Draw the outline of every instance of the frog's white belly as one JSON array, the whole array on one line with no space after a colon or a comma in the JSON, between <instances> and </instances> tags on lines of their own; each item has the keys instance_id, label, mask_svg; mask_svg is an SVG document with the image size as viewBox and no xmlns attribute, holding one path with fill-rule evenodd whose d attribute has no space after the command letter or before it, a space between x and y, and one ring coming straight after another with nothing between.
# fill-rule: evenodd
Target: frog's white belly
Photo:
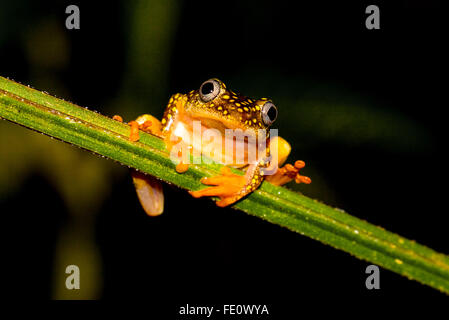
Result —
<instances>
[{"instance_id":1,"label":"frog's white belly","mask_svg":"<svg viewBox=\"0 0 449 320\"><path fill-rule=\"evenodd\" d=\"M173 128L171 140L176 141L181 137L183 143L190 147L194 156L198 157L202 156L202 162L206 162L211 159L215 162L235 167L243 167L249 164L257 162L257 145L256 140L253 136L239 134L231 130L227 130L224 135L220 130L206 127L195 121L189 123L178 121L173 124Z\"/></svg>"}]
</instances>

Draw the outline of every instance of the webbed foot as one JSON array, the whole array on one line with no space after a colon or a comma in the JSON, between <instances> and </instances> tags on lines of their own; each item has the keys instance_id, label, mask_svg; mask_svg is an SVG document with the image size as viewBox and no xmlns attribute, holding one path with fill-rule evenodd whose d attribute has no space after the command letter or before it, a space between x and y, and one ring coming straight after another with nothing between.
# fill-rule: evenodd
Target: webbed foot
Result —
<instances>
[{"instance_id":1,"label":"webbed foot","mask_svg":"<svg viewBox=\"0 0 449 320\"><path fill-rule=\"evenodd\" d=\"M224 207L229 205L235 202L241 198L244 188L246 184L246 180L245 176L235 174L231 172L230 168L226 167L222 167L220 171L222 175L211 177L205 177L201 179L201 183L208 185L213 185L213 187L209 187L201 190L188 192L194 197L197 198L205 196L216 196L220 198L220 200L216 202L217 206Z\"/></svg>"},{"instance_id":2,"label":"webbed foot","mask_svg":"<svg viewBox=\"0 0 449 320\"><path fill-rule=\"evenodd\" d=\"M297 183L301 183L310 184L312 179L306 176L300 175L299 170L305 167L305 161L297 160L294 165L288 164L278 169L274 175L266 176L265 179L269 182L275 185L280 186L285 184L293 180Z\"/></svg>"},{"instance_id":3,"label":"webbed foot","mask_svg":"<svg viewBox=\"0 0 449 320\"><path fill-rule=\"evenodd\" d=\"M158 137L162 137L162 126L160 121L154 117L148 114L145 114L140 116L135 120L128 123L131 126L130 137L129 137L131 141L138 141L140 137L139 134L139 130L147 132ZM113 115L113 119L118 121L123 122L122 116L117 115Z\"/></svg>"}]
</instances>

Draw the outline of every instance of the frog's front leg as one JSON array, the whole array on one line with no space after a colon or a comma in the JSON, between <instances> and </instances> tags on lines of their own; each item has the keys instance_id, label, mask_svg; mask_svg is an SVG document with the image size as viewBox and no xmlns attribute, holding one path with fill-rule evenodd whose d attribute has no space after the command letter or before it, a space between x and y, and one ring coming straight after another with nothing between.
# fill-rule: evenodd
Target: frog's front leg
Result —
<instances>
[{"instance_id":1,"label":"frog's front leg","mask_svg":"<svg viewBox=\"0 0 449 320\"><path fill-rule=\"evenodd\" d=\"M294 163L294 165L290 164L280 167L286 160L291 151L291 147L289 143L281 137L277 136L276 140L270 141L270 149L273 150L275 146L277 146L278 154L278 168L276 172L272 175L268 175L265 179L269 182L275 185L280 186L285 184L293 180L297 183L301 183L310 184L311 180L309 177L301 175L299 172L305 165L304 161L299 160Z\"/></svg>"},{"instance_id":2,"label":"frog's front leg","mask_svg":"<svg viewBox=\"0 0 449 320\"><path fill-rule=\"evenodd\" d=\"M160 121L156 118L149 114L145 114L140 116L135 120L129 122L128 124L131 126L130 137L129 137L131 141L139 141L139 130L147 132L158 137L163 138L162 129L162 125ZM118 121L123 122L123 120L120 116L116 115L112 118Z\"/></svg>"},{"instance_id":3,"label":"frog's front leg","mask_svg":"<svg viewBox=\"0 0 449 320\"><path fill-rule=\"evenodd\" d=\"M147 132L160 138L164 139L167 145L171 145L169 140L172 126L178 116L182 111L187 100L183 95L177 94L172 95L166 108L163 117L161 121L151 115L147 114L141 115L135 120L128 123L131 127L130 138L131 141L139 141L139 130ZM112 119L123 122L122 117L115 115Z\"/></svg>"},{"instance_id":4,"label":"frog's front leg","mask_svg":"<svg viewBox=\"0 0 449 320\"><path fill-rule=\"evenodd\" d=\"M277 172L273 175L267 176L266 180L271 183L275 185L280 186L285 184L293 180L297 183L301 183L310 184L311 180L309 177L301 175L299 172L305 165L304 161L297 160L294 165L290 164L286 164L284 167L278 168Z\"/></svg>"},{"instance_id":5,"label":"frog's front leg","mask_svg":"<svg viewBox=\"0 0 449 320\"><path fill-rule=\"evenodd\" d=\"M232 173L229 167L222 167L220 171L222 175L211 177L206 177L201 179L202 184L211 185L214 187L209 187L201 190L188 192L194 197L197 198L205 196L216 196L220 198L220 200L216 202L217 206L224 207L229 205L237 201L248 194L257 189L263 180L263 176L261 174L261 169L264 165L263 161L261 161L248 167L245 175L240 175Z\"/></svg>"}]
</instances>

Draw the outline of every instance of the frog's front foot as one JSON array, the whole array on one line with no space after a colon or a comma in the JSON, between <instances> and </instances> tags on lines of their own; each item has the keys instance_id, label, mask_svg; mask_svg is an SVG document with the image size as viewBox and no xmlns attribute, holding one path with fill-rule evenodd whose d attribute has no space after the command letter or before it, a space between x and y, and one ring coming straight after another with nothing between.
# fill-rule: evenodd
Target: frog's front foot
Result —
<instances>
[{"instance_id":1,"label":"frog's front foot","mask_svg":"<svg viewBox=\"0 0 449 320\"><path fill-rule=\"evenodd\" d=\"M285 184L293 180L297 183L301 183L310 184L312 179L306 176L300 175L299 170L306 166L304 162L300 160L297 160L294 165L288 164L278 169L274 175L266 176L266 180L271 183L275 185L280 186Z\"/></svg>"},{"instance_id":2,"label":"frog's front foot","mask_svg":"<svg viewBox=\"0 0 449 320\"><path fill-rule=\"evenodd\" d=\"M139 130L147 132L158 137L162 137L162 129L161 131L162 126L160 121L154 117L148 114L145 114L140 116L135 120L128 123L131 127L130 135L129 137L131 141L138 141L140 137L139 136ZM122 117L114 114L113 119L118 121L123 122Z\"/></svg>"},{"instance_id":3,"label":"frog's front foot","mask_svg":"<svg viewBox=\"0 0 449 320\"><path fill-rule=\"evenodd\" d=\"M231 170L227 167L222 167L220 171L222 175L211 177L206 177L201 179L201 183L208 185L213 185L213 187L209 187L201 190L188 192L194 197L197 198L205 196L216 196L220 198L220 200L216 202L217 206L224 207L229 205L239 200L242 196L242 192L246 184L246 180L245 176L238 175L231 172Z\"/></svg>"}]
</instances>

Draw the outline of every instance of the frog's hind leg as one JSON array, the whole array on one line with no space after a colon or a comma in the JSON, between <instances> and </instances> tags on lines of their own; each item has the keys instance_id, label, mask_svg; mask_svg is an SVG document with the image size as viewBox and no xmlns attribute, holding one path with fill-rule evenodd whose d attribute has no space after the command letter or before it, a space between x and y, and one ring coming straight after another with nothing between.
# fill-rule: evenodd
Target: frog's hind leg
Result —
<instances>
[{"instance_id":1,"label":"frog's hind leg","mask_svg":"<svg viewBox=\"0 0 449 320\"><path fill-rule=\"evenodd\" d=\"M162 214L164 207L164 198L161 181L152 176L146 175L140 172L135 170L131 170L131 173L138 198L145 212L150 216L156 216Z\"/></svg>"},{"instance_id":2,"label":"frog's hind leg","mask_svg":"<svg viewBox=\"0 0 449 320\"><path fill-rule=\"evenodd\" d=\"M160 121L156 118L149 114L145 114L140 116L135 120L128 123L131 127L130 137L129 137L131 141L139 141L139 130L147 132L158 137L163 138L162 131L162 125ZM123 120L120 116L116 115L112 118L118 121L123 122Z\"/></svg>"}]
</instances>

